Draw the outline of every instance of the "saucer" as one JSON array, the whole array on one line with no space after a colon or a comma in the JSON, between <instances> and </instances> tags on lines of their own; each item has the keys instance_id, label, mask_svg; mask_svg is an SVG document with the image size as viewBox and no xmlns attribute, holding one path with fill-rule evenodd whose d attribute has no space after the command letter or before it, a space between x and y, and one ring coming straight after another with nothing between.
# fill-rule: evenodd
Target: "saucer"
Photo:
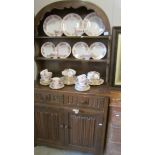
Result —
<instances>
[{"instance_id":1,"label":"saucer","mask_svg":"<svg viewBox=\"0 0 155 155\"><path fill-rule=\"evenodd\" d=\"M100 85L104 83L104 80L102 79L99 79L95 80L89 80L89 85L95 85L93 86L97 85Z\"/></svg>"},{"instance_id":2,"label":"saucer","mask_svg":"<svg viewBox=\"0 0 155 155\"><path fill-rule=\"evenodd\" d=\"M47 81L43 81L45 80L40 79L40 84L46 86L50 84L51 80Z\"/></svg>"},{"instance_id":3,"label":"saucer","mask_svg":"<svg viewBox=\"0 0 155 155\"><path fill-rule=\"evenodd\" d=\"M89 85L83 86L82 87L78 85L75 85L75 89L78 91L87 91L91 88L90 87Z\"/></svg>"},{"instance_id":4,"label":"saucer","mask_svg":"<svg viewBox=\"0 0 155 155\"><path fill-rule=\"evenodd\" d=\"M64 87L64 84L60 85L56 87L51 84L48 86L52 89L60 89Z\"/></svg>"}]
</instances>

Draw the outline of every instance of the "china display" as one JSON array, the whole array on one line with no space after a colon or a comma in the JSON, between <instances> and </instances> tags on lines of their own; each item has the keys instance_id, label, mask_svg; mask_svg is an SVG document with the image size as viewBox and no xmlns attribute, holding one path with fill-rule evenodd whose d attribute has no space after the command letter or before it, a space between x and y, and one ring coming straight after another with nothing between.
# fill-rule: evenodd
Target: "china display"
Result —
<instances>
[{"instance_id":1,"label":"china display","mask_svg":"<svg viewBox=\"0 0 155 155\"><path fill-rule=\"evenodd\" d=\"M111 94L109 86L110 56L111 38L109 21L104 11L97 6L89 2L79 1L60 1L52 3L46 6L39 11L35 18L34 26L35 30L34 45L35 43L35 61L37 65L37 75L34 88L34 106L35 116L34 121L35 125L35 145L42 145L64 149L77 150L83 152L89 152L95 155L103 155L105 152L106 132L107 124L108 110Z\"/></svg>"}]
</instances>

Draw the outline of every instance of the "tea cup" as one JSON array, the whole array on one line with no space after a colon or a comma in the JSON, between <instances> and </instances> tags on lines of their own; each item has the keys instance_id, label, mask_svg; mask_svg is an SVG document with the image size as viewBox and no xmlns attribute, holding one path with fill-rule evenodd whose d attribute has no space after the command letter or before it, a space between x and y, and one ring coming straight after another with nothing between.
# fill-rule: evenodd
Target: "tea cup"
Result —
<instances>
[{"instance_id":1,"label":"tea cup","mask_svg":"<svg viewBox=\"0 0 155 155\"><path fill-rule=\"evenodd\" d=\"M77 76L76 83L76 84L80 86L84 86L88 85L88 80L85 74L84 74Z\"/></svg>"},{"instance_id":2,"label":"tea cup","mask_svg":"<svg viewBox=\"0 0 155 155\"><path fill-rule=\"evenodd\" d=\"M63 83L63 82L61 78L57 77L54 77L50 80L52 80L51 85L52 83L53 87L58 87L64 84Z\"/></svg>"},{"instance_id":3,"label":"tea cup","mask_svg":"<svg viewBox=\"0 0 155 155\"><path fill-rule=\"evenodd\" d=\"M62 75L68 77L66 76L70 77L73 77L76 73L77 72L73 69L64 69L66 70L62 71Z\"/></svg>"},{"instance_id":4,"label":"tea cup","mask_svg":"<svg viewBox=\"0 0 155 155\"><path fill-rule=\"evenodd\" d=\"M100 73L95 71L91 71L87 73L87 79L90 80L99 80L100 78Z\"/></svg>"}]
</instances>

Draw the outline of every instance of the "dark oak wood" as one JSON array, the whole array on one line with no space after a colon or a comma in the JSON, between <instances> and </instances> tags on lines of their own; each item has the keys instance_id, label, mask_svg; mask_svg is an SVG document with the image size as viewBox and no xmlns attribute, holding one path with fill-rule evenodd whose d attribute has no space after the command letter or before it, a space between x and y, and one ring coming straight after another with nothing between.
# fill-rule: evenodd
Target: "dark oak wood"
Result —
<instances>
[{"instance_id":1,"label":"dark oak wood","mask_svg":"<svg viewBox=\"0 0 155 155\"><path fill-rule=\"evenodd\" d=\"M36 140L41 140L39 141L46 140L53 144L62 145L63 143L64 137L62 127L61 127L63 123L63 114L60 109L53 108L49 108L43 107L35 106L35 118L36 132L37 136Z\"/></svg>"},{"instance_id":2,"label":"dark oak wood","mask_svg":"<svg viewBox=\"0 0 155 155\"><path fill-rule=\"evenodd\" d=\"M106 135L105 151L104 155L121 155L121 100L120 91L118 90L113 90L112 96L111 97L110 106L108 112L108 123Z\"/></svg>"},{"instance_id":3,"label":"dark oak wood","mask_svg":"<svg viewBox=\"0 0 155 155\"><path fill-rule=\"evenodd\" d=\"M102 78L106 79L105 80L105 84L109 84L109 73L110 65L109 67L110 57L110 42L111 44L110 26L109 21L104 11L97 6L93 4L88 2L78 1L72 1L68 0L70 1L61 1L49 4L49 5L40 10L38 14L36 15L34 24L35 26L35 38L34 36L35 42L34 41L35 47L35 59L36 61L43 60L47 60L49 61L48 62L44 61L37 62L37 68L38 72L37 75L37 79L39 79L39 72L43 69L47 68L51 71L54 72L55 76L60 76L60 72L66 68L72 68L76 70L78 75L79 74L87 73L88 71L95 70L101 73ZM96 12L97 15L101 17L105 25L106 29L109 33L110 34L106 36L105 37L103 33L101 36L94 37L96 36L88 36L84 35L79 37L70 36L72 37L64 36L65 35L58 37L47 37L43 30L43 23L46 17L51 14L57 14L63 18L66 14L71 13L71 12L78 13L83 18L88 14L92 12ZM64 41L69 43L71 47L77 42L82 41L86 42L89 46L93 43L98 41L104 43L107 48L107 53L105 57L103 59L99 60L92 60L92 59L88 61L84 60L80 61L74 58L71 53L70 57L65 60L65 63L49 62L50 59L46 59L42 58L40 49L43 43L48 42L46 41L50 41L52 42L56 45L61 42ZM92 61L96 65L88 63ZM88 62L87 64L83 64L83 62ZM58 59L58 61L63 61L60 59ZM102 61L102 64L98 63ZM81 66L83 67L78 67Z\"/></svg>"},{"instance_id":4,"label":"dark oak wood","mask_svg":"<svg viewBox=\"0 0 155 155\"><path fill-rule=\"evenodd\" d=\"M37 78L34 87L34 106L35 112L34 116L35 122L35 145L44 145L57 148L79 150L83 152L90 152L96 155L115 155L119 152L120 136L120 118L116 117L120 112L114 109L119 109L120 97L120 92L114 89L109 86L110 57L111 43L110 26L109 21L104 11L92 3L74 0L76 1L68 1L61 1L50 4L45 7L36 15L34 25L34 31L35 59L37 66ZM103 33L101 36L93 37L84 35L80 37L70 37L66 36L56 37L49 37L45 35L42 25L46 17L51 14L57 14L63 18L67 14L72 12L77 13L83 18L88 14L95 11L97 15L101 17L104 22L106 29L110 34L105 37ZM41 70L46 68L52 72L54 76L62 76L61 71L67 68L72 68L76 70L78 75L94 70L100 72L101 77L105 80L104 84L100 86L92 86L90 90L86 92L79 92L74 89L74 86L66 86L59 90L52 90L47 86L43 86L39 84L40 75L39 74ZM93 43L98 41L104 43L107 48L107 54L102 60L79 60L74 58L72 54L66 59L49 59L42 57L40 49L43 43L48 41L52 41L56 46L60 42L64 41L69 43L72 47L77 42L82 41L86 42L89 46ZM74 112L79 109L78 113Z\"/></svg>"},{"instance_id":5,"label":"dark oak wood","mask_svg":"<svg viewBox=\"0 0 155 155\"><path fill-rule=\"evenodd\" d=\"M35 119L36 129L40 129L35 131L37 132L36 144L42 145L51 144L49 145L54 146L57 144L67 148L70 148L86 152L92 152L96 155L102 154L103 150L103 145L105 137L107 114L108 107L109 97L105 96L95 96L97 95L91 96L88 94L83 95L77 92L78 94L72 92L68 90L64 91L52 90L50 88L41 86L38 84L35 85ZM53 142L54 140L52 134L57 135L58 142ZM77 115L72 109L79 109L79 113ZM52 124L50 123L53 122L53 126L49 127L48 123Z\"/></svg>"},{"instance_id":6,"label":"dark oak wood","mask_svg":"<svg viewBox=\"0 0 155 155\"><path fill-rule=\"evenodd\" d=\"M38 39L72 39L70 38L75 39L111 39L111 35L107 35L103 36L104 35L100 36L55 36L51 37L47 36L36 36L33 38Z\"/></svg>"},{"instance_id":7,"label":"dark oak wood","mask_svg":"<svg viewBox=\"0 0 155 155\"><path fill-rule=\"evenodd\" d=\"M92 59L88 60L84 60L72 58L68 58L62 59L59 58L55 59L51 58L39 57L35 57L35 60L40 60L53 61L74 61L87 62L95 62L93 63L98 62L108 63L110 61L108 59L104 59L96 60Z\"/></svg>"},{"instance_id":8,"label":"dark oak wood","mask_svg":"<svg viewBox=\"0 0 155 155\"><path fill-rule=\"evenodd\" d=\"M120 91L115 90L112 88L105 86L104 87L100 86L94 88L87 92L77 92L73 86L66 86L65 88L58 90L53 90L46 86L42 86L36 82L35 85L35 107L40 107L40 109L45 107L48 109L52 108L55 109L60 109L61 112L63 112L63 122L64 120L63 126L65 141L64 139L64 144L59 147L51 143L47 140L37 140L36 145L45 145L49 146L62 148L67 149L72 149L79 150L85 152L92 152L97 155L103 154L95 151L99 150L102 152L105 150L104 154L109 155L115 153L120 155L121 149L120 131L121 131L121 110L120 104L121 100L120 95ZM99 123L103 122L102 128L98 131L99 135L96 142L98 144L91 148L77 145L78 146L71 145L72 143L70 136L71 132L70 128L72 116L76 119L76 116L80 118L84 116L89 119L89 117L94 118ZM80 110L79 114L77 115L71 111L75 108L79 108ZM108 106L109 100L110 98L109 111L108 110ZM106 121L108 121L108 127L107 125ZM73 134L74 138L77 136ZM77 127L79 122L75 122L77 123ZM76 133L76 130L73 132ZM66 124L66 129L65 127Z\"/></svg>"}]
</instances>

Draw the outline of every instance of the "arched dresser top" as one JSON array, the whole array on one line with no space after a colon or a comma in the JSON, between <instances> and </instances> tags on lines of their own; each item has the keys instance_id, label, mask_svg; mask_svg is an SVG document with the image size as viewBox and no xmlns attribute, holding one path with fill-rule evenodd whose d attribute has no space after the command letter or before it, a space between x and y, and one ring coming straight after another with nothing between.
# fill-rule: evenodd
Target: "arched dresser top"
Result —
<instances>
[{"instance_id":1,"label":"arched dresser top","mask_svg":"<svg viewBox=\"0 0 155 155\"><path fill-rule=\"evenodd\" d=\"M88 11L92 10L91 11L96 13L103 21L105 25L106 29L104 30L107 31L110 33L110 25L109 20L105 12L99 7L92 3L88 2L81 1L77 0L66 0L64 1L58 1L50 4L46 6L39 11L35 17L34 25L35 31L35 35L37 32L38 26L39 26L41 21L43 20L46 13L50 12L55 9L61 10L66 9L71 9L69 8L76 9L83 7L87 9Z\"/></svg>"}]
</instances>

